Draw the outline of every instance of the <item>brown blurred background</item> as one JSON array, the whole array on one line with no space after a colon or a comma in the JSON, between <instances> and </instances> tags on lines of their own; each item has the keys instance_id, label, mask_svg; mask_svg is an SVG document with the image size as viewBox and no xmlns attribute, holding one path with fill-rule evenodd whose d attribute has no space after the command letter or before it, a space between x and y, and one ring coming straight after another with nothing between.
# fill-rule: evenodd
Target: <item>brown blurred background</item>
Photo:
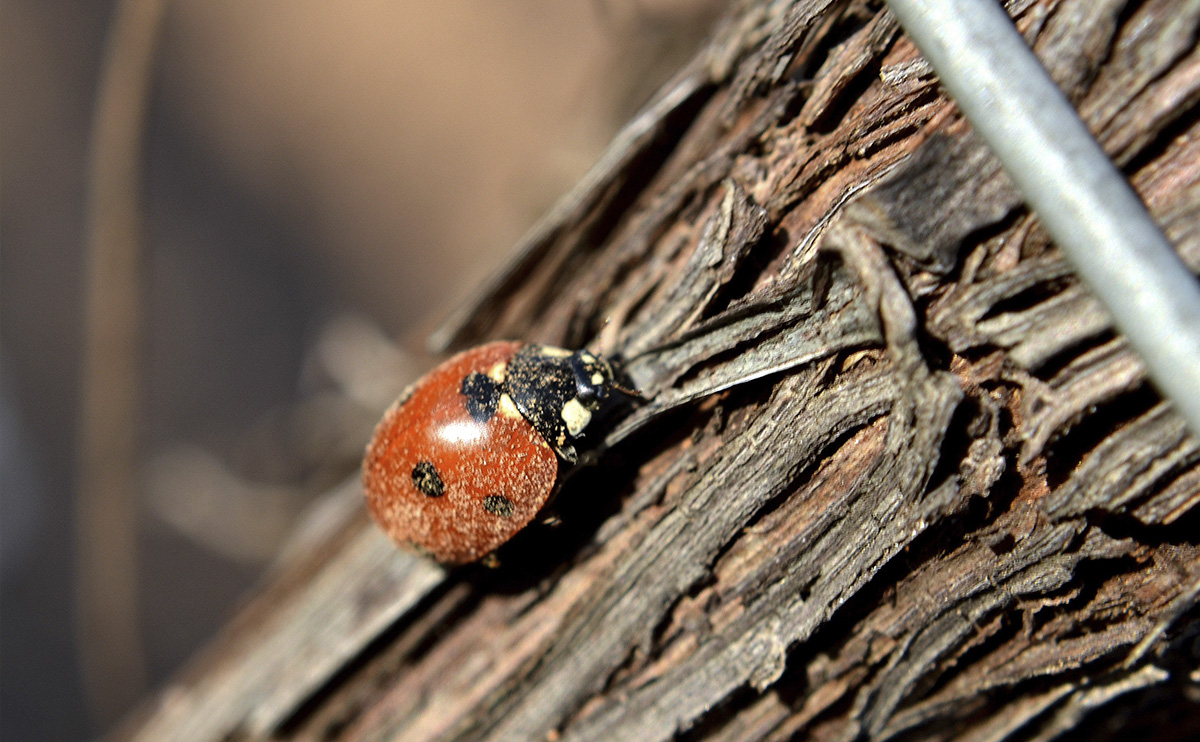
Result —
<instances>
[{"instance_id":1,"label":"brown blurred background","mask_svg":"<svg viewBox=\"0 0 1200 742\"><path fill-rule=\"evenodd\" d=\"M0 740L76 740L103 731L139 695L160 684L227 619L325 488L349 476L376 415L401 383L422 368L421 339L437 318L499 264L526 228L590 166L619 125L691 55L722 4L714 0L357 0L337 4L307 0L180 0L164 3L153 60L140 158L144 239L139 254L135 490L128 513L131 546L136 561L100 590L81 589L79 538L76 463L86 308L89 159L95 108L117 2L0 0L0 635ZM80 603L124 600L131 595L130 622L107 629L129 635L134 652L86 643L93 671L82 673L78 637L94 635L79 617Z\"/></svg>"}]
</instances>

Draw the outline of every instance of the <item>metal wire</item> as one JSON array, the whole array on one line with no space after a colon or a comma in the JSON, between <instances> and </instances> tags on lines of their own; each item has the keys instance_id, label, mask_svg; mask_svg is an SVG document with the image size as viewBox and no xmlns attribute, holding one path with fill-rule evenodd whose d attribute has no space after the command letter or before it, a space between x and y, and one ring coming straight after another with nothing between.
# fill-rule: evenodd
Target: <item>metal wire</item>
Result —
<instances>
[{"instance_id":1,"label":"metal wire","mask_svg":"<svg viewBox=\"0 0 1200 742\"><path fill-rule=\"evenodd\" d=\"M1194 434L1200 433L1200 285L1176 254L1118 169L1112 164L995 0L888 0L890 9L933 67L969 122L990 146L1054 240L1111 315L1114 322L1144 360L1153 382L1181 413Z\"/></svg>"}]
</instances>

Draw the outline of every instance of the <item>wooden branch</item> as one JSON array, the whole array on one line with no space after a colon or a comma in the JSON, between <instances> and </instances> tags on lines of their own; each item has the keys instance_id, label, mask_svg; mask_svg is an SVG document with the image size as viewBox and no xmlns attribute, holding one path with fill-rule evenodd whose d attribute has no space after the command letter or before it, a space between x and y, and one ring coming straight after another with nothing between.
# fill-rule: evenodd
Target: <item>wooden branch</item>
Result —
<instances>
[{"instance_id":1,"label":"wooden branch","mask_svg":"<svg viewBox=\"0 0 1200 742\"><path fill-rule=\"evenodd\" d=\"M591 174L534 229L511 266L434 337L442 348L513 336L619 354L650 402L608 433L598 466L568 481L555 504L563 526L532 527L499 552L501 567L446 570L391 548L357 511L355 481L332 496L356 514L285 565L223 639L117 735L129 739L298 739L513 740L1054 739L1066 733L1118 740L1151 728L1156 739L1191 737L1200 729L1194 695L1200 555L1194 506L1200 498L1200 447L1147 384L1141 366L1067 267L888 15L869 2L745 2L732 9L701 54L626 128ZM1022 0L1008 4L1022 31L1165 228L1191 269L1200 269L1200 62L1197 3Z\"/></svg>"}]
</instances>

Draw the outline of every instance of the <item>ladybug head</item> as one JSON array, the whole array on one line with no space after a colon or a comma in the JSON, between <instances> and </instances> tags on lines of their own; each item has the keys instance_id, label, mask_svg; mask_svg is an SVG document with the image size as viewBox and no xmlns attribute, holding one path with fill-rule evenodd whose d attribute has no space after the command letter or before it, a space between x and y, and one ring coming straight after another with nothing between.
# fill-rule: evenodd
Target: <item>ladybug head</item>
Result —
<instances>
[{"instance_id":1,"label":"ladybug head","mask_svg":"<svg viewBox=\"0 0 1200 742\"><path fill-rule=\"evenodd\" d=\"M572 354L568 360L568 365L572 372L576 387L576 400L590 411L596 411L606 402L614 386L614 378L612 368L608 362L585 350L580 350Z\"/></svg>"}]
</instances>

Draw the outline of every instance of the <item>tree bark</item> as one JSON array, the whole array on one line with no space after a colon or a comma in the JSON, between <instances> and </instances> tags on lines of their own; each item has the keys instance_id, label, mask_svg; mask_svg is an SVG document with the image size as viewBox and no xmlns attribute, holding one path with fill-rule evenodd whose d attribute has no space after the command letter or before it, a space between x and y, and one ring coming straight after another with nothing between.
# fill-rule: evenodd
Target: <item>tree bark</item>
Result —
<instances>
[{"instance_id":1,"label":"tree bark","mask_svg":"<svg viewBox=\"0 0 1200 742\"><path fill-rule=\"evenodd\" d=\"M1200 448L1147 382L1142 366L1061 257L886 10L871 2L744 0L731 9L704 50L627 126L595 169L534 228L511 265L433 338L443 350L504 336L597 350L622 357L648 401L610 430L594 467L566 481L554 505L562 526L532 526L499 552L500 567L447 570L393 548L362 516L356 479L331 496L341 513L290 560L212 648L117 734L126 739L354 739L452 740L1121 739L1153 729L1155 740L1200 734L1195 647L1200 556L1195 506L1200 497ZM1029 42L1194 271L1200 270L1200 3L1171 1L1017 0L1006 5Z\"/></svg>"}]
</instances>

